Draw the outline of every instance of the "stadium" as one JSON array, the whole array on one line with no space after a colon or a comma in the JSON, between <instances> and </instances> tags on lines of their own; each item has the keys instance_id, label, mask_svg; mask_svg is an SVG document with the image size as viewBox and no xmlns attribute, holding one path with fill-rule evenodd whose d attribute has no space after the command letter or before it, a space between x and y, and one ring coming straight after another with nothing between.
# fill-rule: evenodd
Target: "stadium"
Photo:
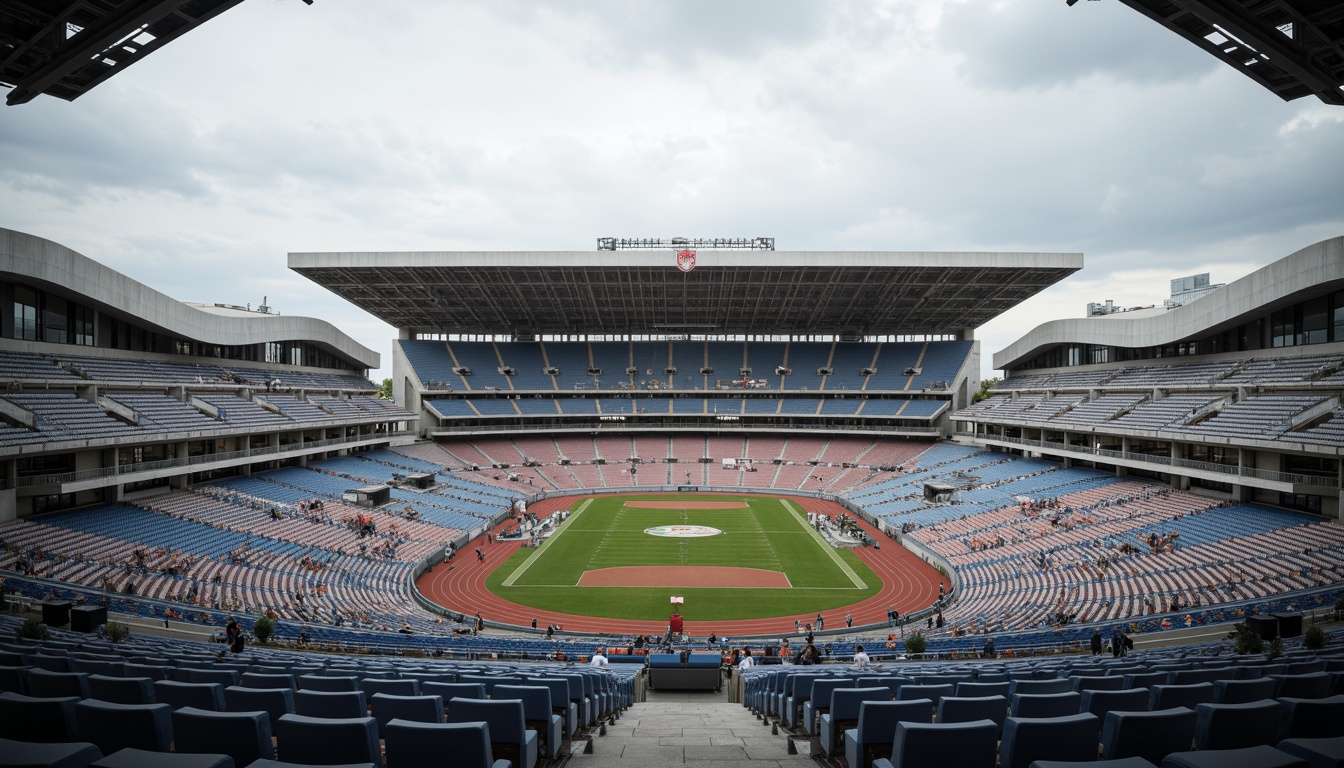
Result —
<instances>
[{"instance_id":1,"label":"stadium","mask_svg":"<svg viewBox=\"0 0 1344 768\"><path fill-rule=\"evenodd\" d=\"M279 315L269 308L182 302L51 239L0 228L0 563L8 640L0 643L0 765L300 766L457 764L678 763L873 765L1338 765L1344 750L1344 645L1317 625L1339 621L1344 595L1344 236L1307 244L1224 286L1176 282L1166 304L1046 322L991 356L1004 378L982 381L980 327L1085 269L1082 253L777 250L774 237L599 238L591 251L290 252L291 271L397 329L387 385L369 380L384 361L329 319ZM0 69L16 104L45 93L72 100L154 46L91 70L34 42ZM1337 67L1281 56L1247 74L1284 98L1339 99ZM148 23L163 44L237 3L222 2L147 20L139 6L83 20L101 36ZM1129 3L1185 35L1206 39L1190 15Z\"/></svg>"}]
</instances>

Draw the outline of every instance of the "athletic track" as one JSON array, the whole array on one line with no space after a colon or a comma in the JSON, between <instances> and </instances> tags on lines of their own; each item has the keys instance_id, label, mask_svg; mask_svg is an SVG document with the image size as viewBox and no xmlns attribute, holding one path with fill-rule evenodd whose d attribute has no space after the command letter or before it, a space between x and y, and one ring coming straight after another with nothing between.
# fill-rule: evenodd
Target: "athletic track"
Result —
<instances>
[{"instance_id":1,"label":"athletic track","mask_svg":"<svg viewBox=\"0 0 1344 768\"><path fill-rule=\"evenodd\" d=\"M491 571L521 547L521 541L497 541L487 544L484 535L462 548L453 560L421 576L417 583L422 594L432 602L469 616L479 612L484 620L529 627L534 617L539 627L556 624L568 632L627 634L663 634L667 622L600 618L546 611L509 602L487 591L486 580ZM865 522L858 523L872 537L886 544L879 550L864 546L853 550L881 579L884 586L878 594L859 603L823 612L826 630L842 627L846 613L853 613L855 625L886 623L889 606L905 614L930 606L937 598L940 583L947 579L910 551L886 538ZM692 605L686 616L686 634L705 637L712 632L722 636L793 634L795 618L807 623L815 621L816 612L774 618L704 622L695 622ZM817 499L791 496L786 498L806 511L832 516L847 512L841 505ZM547 498L529 506L529 510L543 517L555 511L569 508L584 495ZM484 562L478 562L474 552L479 546L486 555Z\"/></svg>"}]
</instances>

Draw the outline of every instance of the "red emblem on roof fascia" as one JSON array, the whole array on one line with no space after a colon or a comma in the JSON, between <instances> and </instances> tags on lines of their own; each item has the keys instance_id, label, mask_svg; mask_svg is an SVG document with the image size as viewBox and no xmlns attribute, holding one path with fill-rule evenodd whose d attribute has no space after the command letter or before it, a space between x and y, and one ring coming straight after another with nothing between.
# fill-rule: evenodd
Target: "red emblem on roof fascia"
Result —
<instances>
[{"instance_id":1,"label":"red emblem on roof fascia","mask_svg":"<svg viewBox=\"0 0 1344 768\"><path fill-rule=\"evenodd\" d=\"M696 252L692 250L682 250L677 252L676 257L676 264L679 269L684 272L688 272L694 269L696 265Z\"/></svg>"}]
</instances>

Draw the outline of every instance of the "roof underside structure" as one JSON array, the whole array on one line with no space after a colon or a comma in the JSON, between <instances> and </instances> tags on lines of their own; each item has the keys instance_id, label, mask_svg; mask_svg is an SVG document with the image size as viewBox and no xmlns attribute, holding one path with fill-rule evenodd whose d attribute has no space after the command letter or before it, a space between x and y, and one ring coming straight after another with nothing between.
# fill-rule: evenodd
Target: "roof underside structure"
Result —
<instances>
[{"instance_id":1,"label":"roof underside structure","mask_svg":"<svg viewBox=\"0 0 1344 768\"><path fill-rule=\"evenodd\" d=\"M71 101L178 37L242 2L235 0L8 0L0 3L0 84L12 88L6 99L9 106L26 103L42 93Z\"/></svg>"},{"instance_id":2,"label":"roof underside structure","mask_svg":"<svg viewBox=\"0 0 1344 768\"><path fill-rule=\"evenodd\" d=\"M1127 5L1178 34L1248 76L1285 101L1314 95L1327 104L1344 105L1344 18L1344 4L1336 0L1120 0Z\"/></svg>"},{"instance_id":3,"label":"roof underside structure","mask_svg":"<svg viewBox=\"0 0 1344 768\"><path fill-rule=\"evenodd\" d=\"M825 334L856 336L956 333L975 328L1083 267L1081 254L1004 253L782 252L699 251L694 268L683 272L674 253L608 252L444 253L290 253L289 267L397 328L418 332L469 334L705 334L786 335Z\"/></svg>"}]
</instances>

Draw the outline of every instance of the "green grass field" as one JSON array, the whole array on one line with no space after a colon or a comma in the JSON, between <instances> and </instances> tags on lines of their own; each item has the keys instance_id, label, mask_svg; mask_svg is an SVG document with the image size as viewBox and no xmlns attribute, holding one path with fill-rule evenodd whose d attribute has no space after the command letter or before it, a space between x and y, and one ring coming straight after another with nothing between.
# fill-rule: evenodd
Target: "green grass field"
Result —
<instances>
[{"instance_id":1,"label":"green grass field","mask_svg":"<svg viewBox=\"0 0 1344 768\"><path fill-rule=\"evenodd\" d=\"M775 498L737 496L632 494L596 497L574 506L581 509L539 550L523 549L492 572L487 584L494 594L516 603L553 611L624 619L665 620L671 594L686 597L685 615L696 621L807 615L861 601L879 591L880 581L852 552L830 548L806 524L806 515L793 503ZM699 565L756 568L785 573L792 589L739 588L727 583L722 588L622 587L576 587L584 571L613 567L649 565ZM749 508L711 510L627 508L626 500L745 501ZM647 528L663 525L704 525L723 530L721 535L701 538L665 538L644 533Z\"/></svg>"}]
</instances>

